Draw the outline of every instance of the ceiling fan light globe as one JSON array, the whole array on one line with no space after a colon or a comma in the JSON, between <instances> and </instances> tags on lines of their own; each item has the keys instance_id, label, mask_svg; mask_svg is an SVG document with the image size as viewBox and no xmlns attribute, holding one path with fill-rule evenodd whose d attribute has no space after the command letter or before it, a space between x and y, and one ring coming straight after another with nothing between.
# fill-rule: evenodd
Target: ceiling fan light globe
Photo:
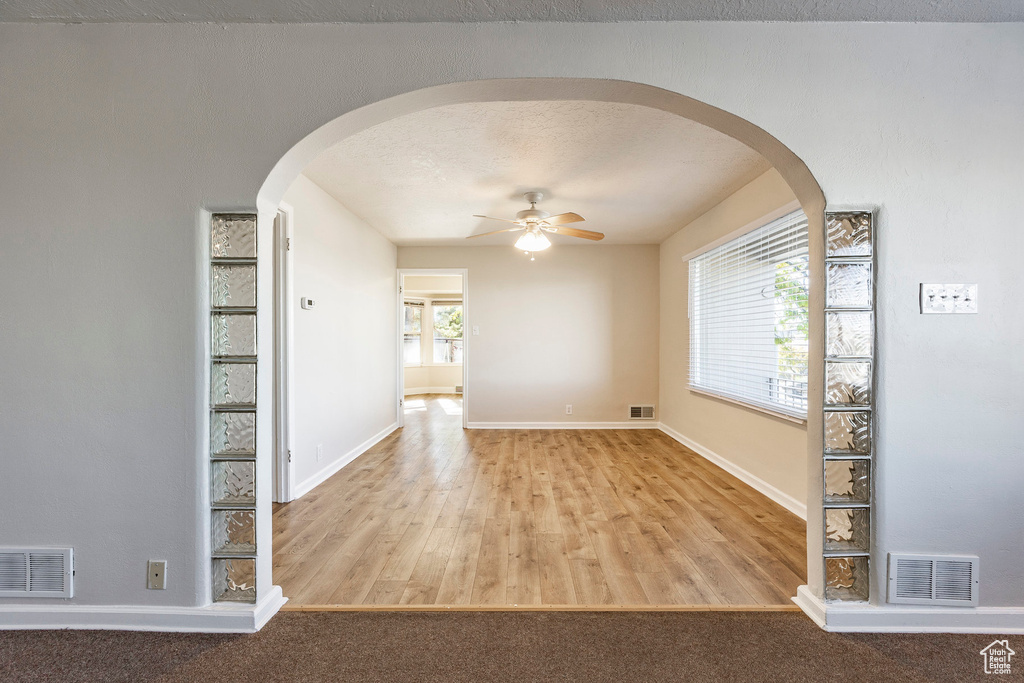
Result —
<instances>
[{"instance_id":1,"label":"ceiling fan light globe","mask_svg":"<svg viewBox=\"0 0 1024 683\"><path fill-rule=\"evenodd\" d=\"M519 238L515 244L515 248L524 251L530 252L541 251L551 246L551 242L543 234L538 231L528 231Z\"/></svg>"}]
</instances>

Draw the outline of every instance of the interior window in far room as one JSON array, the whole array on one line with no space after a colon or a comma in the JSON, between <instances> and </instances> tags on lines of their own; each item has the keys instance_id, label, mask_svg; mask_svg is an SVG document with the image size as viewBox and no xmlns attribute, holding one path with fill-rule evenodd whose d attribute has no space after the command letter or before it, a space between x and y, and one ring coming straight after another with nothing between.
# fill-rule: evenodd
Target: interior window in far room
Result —
<instances>
[{"instance_id":1,"label":"interior window in far room","mask_svg":"<svg viewBox=\"0 0 1024 683\"><path fill-rule=\"evenodd\" d=\"M404 340L403 345L404 363L408 365L418 365L422 363L421 340L423 303L419 302L406 301L404 307Z\"/></svg>"},{"instance_id":2,"label":"interior window in far room","mask_svg":"<svg viewBox=\"0 0 1024 683\"><path fill-rule=\"evenodd\" d=\"M433 301L432 305L433 313L433 363L440 364L461 363L463 359L463 307L461 302L445 301Z\"/></svg>"}]
</instances>

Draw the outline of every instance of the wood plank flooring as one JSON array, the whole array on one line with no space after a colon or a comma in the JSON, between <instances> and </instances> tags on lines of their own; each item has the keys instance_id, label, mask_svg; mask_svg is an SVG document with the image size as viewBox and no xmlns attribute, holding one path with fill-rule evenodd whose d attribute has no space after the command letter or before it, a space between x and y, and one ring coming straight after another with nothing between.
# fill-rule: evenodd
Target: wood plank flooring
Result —
<instances>
[{"instance_id":1,"label":"wood plank flooring","mask_svg":"<svg viewBox=\"0 0 1024 683\"><path fill-rule=\"evenodd\" d=\"M274 579L293 605L787 605L805 579L805 522L657 430L462 430L461 397L430 395L406 399L406 424L300 500L273 506Z\"/></svg>"}]
</instances>

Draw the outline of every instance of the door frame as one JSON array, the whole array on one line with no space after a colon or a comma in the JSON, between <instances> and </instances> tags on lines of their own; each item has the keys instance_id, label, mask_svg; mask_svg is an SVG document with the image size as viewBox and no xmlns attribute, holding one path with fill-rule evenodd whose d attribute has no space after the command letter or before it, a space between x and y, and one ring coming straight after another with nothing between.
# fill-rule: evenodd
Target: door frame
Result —
<instances>
[{"instance_id":1,"label":"door frame","mask_svg":"<svg viewBox=\"0 0 1024 683\"><path fill-rule=\"evenodd\" d=\"M284 503L294 500L294 475L291 455L294 448L292 422L294 412L291 379L294 375L293 353L294 339L293 255L292 244L294 221L294 208L283 201L279 206L274 225L274 389L273 393L274 413L274 461L273 502Z\"/></svg>"},{"instance_id":2,"label":"door frame","mask_svg":"<svg viewBox=\"0 0 1024 683\"><path fill-rule=\"evenodd\" d=\"M471 336L469 296L468 268L398 268L397 273L396 297L398 346L397 355L397 396L396 419L399 428L404 427L404 391L405 387L404 340L404 279L406 275L457 275L461 277L462 283L463 327L462 398L463 415L462 428L467 430L469 421L469 391L468 370L470 354L470 346L469 337Z\"/></svg>"}]
</instances>

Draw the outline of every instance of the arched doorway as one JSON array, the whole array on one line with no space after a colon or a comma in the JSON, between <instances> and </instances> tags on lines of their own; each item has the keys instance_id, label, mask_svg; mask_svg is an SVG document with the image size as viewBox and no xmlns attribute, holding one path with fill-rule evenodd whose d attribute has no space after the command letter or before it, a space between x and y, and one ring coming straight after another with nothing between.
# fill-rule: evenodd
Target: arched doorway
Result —
<instances>
[{"instance_id":1,"label":"arched doorway","mask_svg":"<svg viewBox=\"0 0 1024 683\"><path fill-rule=\"evenodd\" d=\"M748 121L691 98L656 87L629 82L591 79L559 79L538 78L475 81L438 86L407 93L350 112L319 128L297 144L276 164L258 194L261 231L271 224L287 187L318 154L351 135L388 120L422 110L449 104L477 102L575 100L628 103L661 110L705 125L740 141L766 158L789 185L808 218L810 262L810 306L808 418L807 425L807 459L810 496L806 507L812 511L820 508L821 449L822 361L824 353L823 324L824 275L823 271L824 197L809 170L795 154L772 136ZM814 513L808 518L808 579L812 588L821 582L821 522ZM260 470L269 474L269 464L263 463ZM268 567L269 563L262 561L260 567Z\"/></svg>"}]
</instances>

